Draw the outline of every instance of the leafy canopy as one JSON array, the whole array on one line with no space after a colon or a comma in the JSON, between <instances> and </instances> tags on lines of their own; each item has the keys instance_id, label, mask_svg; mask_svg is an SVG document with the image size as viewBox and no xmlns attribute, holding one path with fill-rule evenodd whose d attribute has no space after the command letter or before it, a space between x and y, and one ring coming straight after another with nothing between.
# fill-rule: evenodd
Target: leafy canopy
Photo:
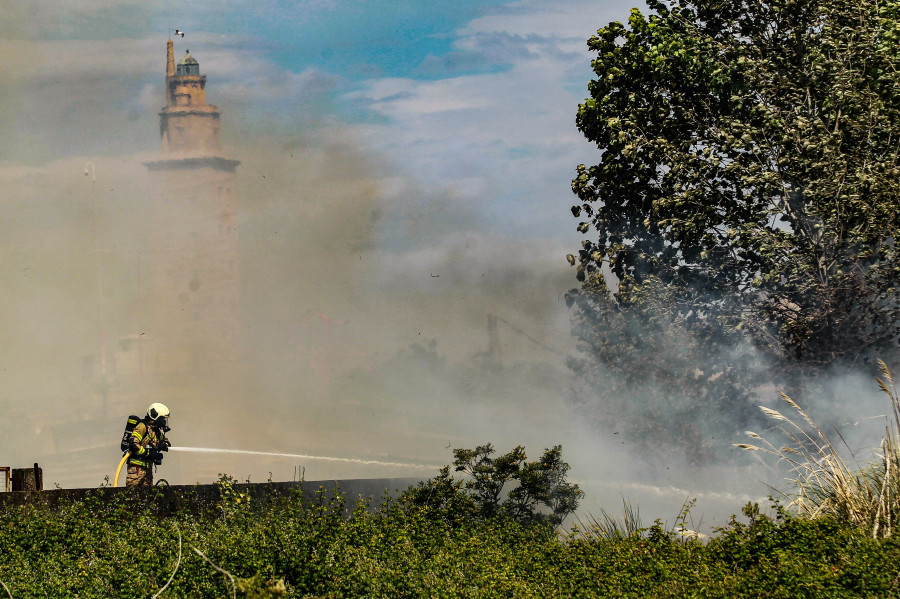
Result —
<instances>
[{"instance_id":1,"label":"leafy canopy","mask_svg":"<svg viewBox=\"0 0 900 599\"><path fill-rule=\"evenodd\" d=\"M491 519L497 517L504 517L523 524L548 523L555 526L561 524L569 513L574 512L584 494L577 485L567 482L568 464L562 460L562 446L546 449L538 461L528 462L523 446L518 446L508 453L492 458L495 451L491 443L471 449L454 449L454 469L469 476L464 480L454 480L449 473L449 466L441 469L438 476L408 489L404 494L404 501L413 505L429 507L441 512L451 521L459 521L471 518Z\"/></svg>"},{"instance_id":2,"label":"leafy canopy","mask_svg":"<svg viewBox=\"0 0 900 599\"><path fill-rule=\"evenodd\" d=\"M747 0L679 0L670 4L649 0L650 17L632 9L628 26L613 21L588 40L595 78L589 85L590 97L578 108L577 127L603 151L596 166L579 165L571 187L581 201L572 208L580 232L591 235L569 259L584 287L569 297L582 313L603 309L621 311L652 309L658 317L688 328L703 341L732 342L748 337L769 355L801 368L856 362L895 347L900 328L899 264L896 245L900 183L900 4L895 0Z\"/></svg>"}]
</instances>

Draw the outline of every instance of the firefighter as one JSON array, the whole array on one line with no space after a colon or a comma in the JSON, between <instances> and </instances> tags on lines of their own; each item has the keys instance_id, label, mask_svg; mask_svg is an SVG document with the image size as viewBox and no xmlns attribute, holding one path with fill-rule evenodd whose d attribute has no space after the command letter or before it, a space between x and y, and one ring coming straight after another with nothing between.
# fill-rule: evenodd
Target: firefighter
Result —
<instances>
[{"instance_id":1,"label":"firefighter","mask_svg":"<svg viewBox=\"0 0 900 599\"><path fill-rule=\"evenodd\" d=\"M169 409L161 403L154 403L149 406L146 416L136 425L131 434L126 483L126 487L149 487L153 485L153 467L162 464L162 452L168 451L170 443L165 434L170 430L168 426Z\"/></svg>"}]
</instances>

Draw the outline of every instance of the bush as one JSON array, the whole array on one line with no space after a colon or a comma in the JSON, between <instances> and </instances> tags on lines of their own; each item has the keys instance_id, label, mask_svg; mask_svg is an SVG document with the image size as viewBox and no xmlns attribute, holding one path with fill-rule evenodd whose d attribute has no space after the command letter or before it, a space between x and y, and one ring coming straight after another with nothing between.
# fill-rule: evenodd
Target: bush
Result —
<instances>
[{"instance_id":1,"label":"bush","mask_svg":"<svg viewBox=\"0 0 900 599\"><path fill-rule=\"evenodd\" d=\"M755 505L745 508L743 521L736 518L707 543L684 541L658 521L639 534L616 538L557 535L549 526L523 524L508 518L445 518L432 507L384 499L376 509L362 501L347 515L343 496L321 492L313 496L295 496L262 506L243 502L205 518L185 513L166 518L153 517L145 504L124 493L104 502L98 494L55 511L35 506L0 508L0 579L14 599L54 597L152 597L171 581L159 597L219 598L232 596L257 597L516 597L886 597L899 595L896 566L900 561L900 545L895 539L874 539L834 519L811 520L794 517L776 507L776 517L763 516Z\"/></svg>"},{"instance_id":2,"label":"bush","mask_svg":"<svg viewBox=\"0 0 900 599\"><path fill-rule=\"evenodd\" d=\"M454 469L470 476L466 481L454 480L449 473L449 466L442 468L436 477L409 489L402 496L403 501L416 506L431 508L450 521L474 517L485 519L499 517L508 518L523 524L545 523L554 526L560 525L570 513L574 512L584 494L577 485L566 482L569 465L563 461L561 445L545 450L539 461L527 462L523 446L518 446L508 453L492 459L495 450L490 443L473 449L454 449Z\"/></svg>"}]
</instances>

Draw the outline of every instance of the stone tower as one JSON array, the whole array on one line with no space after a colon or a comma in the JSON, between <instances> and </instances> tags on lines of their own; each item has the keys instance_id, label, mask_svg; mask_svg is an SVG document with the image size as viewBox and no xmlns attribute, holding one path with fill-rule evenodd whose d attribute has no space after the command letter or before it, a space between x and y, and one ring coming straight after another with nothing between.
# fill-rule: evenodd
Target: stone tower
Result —
<instances>
[{"instance_id":1,"label":"stone tower","mask_svg":"<svg viewBox=\"0 0 900 599\"><path fill-rule=\"evenodd\" d=\"M240 162L224 158L219 137L220 115L218 108L206 102L206 76L200 74L199 62L188 53L175 65L173 41L167 41L166 106L160 111L161 159L145 163L159 190L149 211L148 234L150 272L146 297L152 343L156 349L149 358L148 369L153 372L190 372L206 366L231 362L238 359L240 273L238 255L237 204L235 170Z\"/></svg>"},{"instance_id":2,"label":"stone tower","mask_svg":"<svg viewBox=\"0 0 900 599\"><path fill-rule=\"evenodd\" d=\"M160 113L160 127L162 139L162 149L164 154L216 155L222 150L219 139L220 115L217 107L206 103L206 76L199 73L199 63L187 52L176 67L174 60L173 43L170 39L167 44L167 65L166 84L167 104Z\"/></svg>"}]
</instances>

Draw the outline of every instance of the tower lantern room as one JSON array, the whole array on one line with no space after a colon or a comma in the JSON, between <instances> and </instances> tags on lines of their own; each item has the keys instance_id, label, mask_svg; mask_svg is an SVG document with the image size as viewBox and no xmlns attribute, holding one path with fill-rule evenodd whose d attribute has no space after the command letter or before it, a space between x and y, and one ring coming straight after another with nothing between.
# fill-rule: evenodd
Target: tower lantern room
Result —
<instances>
[{"instance_id":1,"label":"tower lantern room","mask_svg":"<svg viewBox=\"0 0 900 599\"><path fill-rule=\"evenodd\" d=\"M179 62L175 65L173 43L170 39L167 44L166 95L166 105L160 113L160 129L163 153L190 156L218 156L222 148L219 139L220 115L217 107L206 103L206 75L201 75L198 61L187 51Z\"/></svg>"},{"instance_id":2,"label":"tower lantern room","mask_svg":"<svg viewBox=\"0 0 900 599\"><path fill-rule=\"evenodd\" d=\"M199 63L190 55L189 50L186 50L186 54L178 64L176 70L176 75L182 76L183 75L195 75L199 76Z\"/></svg>"},{"instance_id":3,"label":"tower lantern room","mask_svg":"<svg viewBox=\"0 0 900 599\"><path fill-rule=\"evenodd\" d=\"M177 64L174 75L167 76L168 106L201 106L206 105L205 91L206 79L205 75L200 75L199 64L187 50L185 55Z\"/></svg>"}]
</instances>

